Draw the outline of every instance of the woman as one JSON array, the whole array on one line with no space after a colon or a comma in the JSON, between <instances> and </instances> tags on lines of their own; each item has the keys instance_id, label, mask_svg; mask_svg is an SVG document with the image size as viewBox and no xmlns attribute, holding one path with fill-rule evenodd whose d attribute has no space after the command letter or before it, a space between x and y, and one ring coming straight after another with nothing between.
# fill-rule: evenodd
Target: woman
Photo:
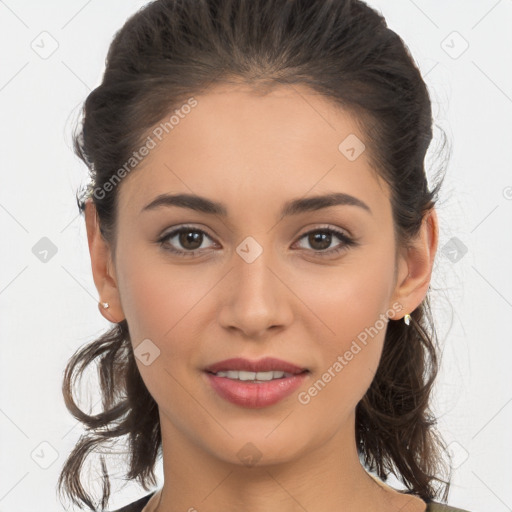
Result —
<instances>
[{"instance_id":1,"label":"woman","mask_svg":"<svg viewBox=\"0 0 512 512\"><path fill-rule=\"evenodd\" d=\"M411 512L460 510L443 505L449 491L444 447L428 404L438 365L435 333L427 295L438 242L438 222L434 205L442 180L429 190L423 161L432 137L431 107L427 88L406 47L375 10L356 0L155 0L129 19L116 35L109 50L102 84L91 93L84 104L82 129L75 137L75 150L91 170L91 184L79 203L85 217L94 281L100 297L99 310L115 327L71 357L62 384L67 407L90 430L78 443L63 467L58 486L78 505L98 509L80 481L81 467L88 454L123 439L129 442L129 480L138 480L147 491L155 483L154 466L158 455L163 457L164 486L120 510L149 512L238 510L253 511L394 511ZM104 411L89 416L76 405L72 389L76 378L97 359ZM102 511L110 498L108 458L102 457ZM393 472L407 487L403 492L384 483Z\"/></svg>"}]
</instances>

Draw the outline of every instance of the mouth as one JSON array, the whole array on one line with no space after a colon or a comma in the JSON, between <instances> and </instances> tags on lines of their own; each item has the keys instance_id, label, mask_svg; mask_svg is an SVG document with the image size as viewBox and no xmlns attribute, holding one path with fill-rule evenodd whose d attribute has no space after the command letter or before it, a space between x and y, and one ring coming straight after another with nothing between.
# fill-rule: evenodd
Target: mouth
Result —
<instances>
[{"instance_id":1,"label":"mouth","mask_svg":"<svg viewBox=\"0 0 512 512\"><path fill-rule=\"evenodd\" d=\"M260 383L292 377L297 374L280 371L257 372L229 370L227 371L209 372L218 377L223 377L234 380L245 381Z\"/></svg>"},{"instance_id":2,"label":"mouth","mask_svg":"<svg viewBox=\"0 0 512 512\"><path fill-rule=\"evenodd\" d=\"M281 378L284 376L296 375L308 371L306 367L301 367L286 361L269 357L260 360L254 361L242 358L233 358L215 363L205 368L205 372L216 374L226 374L221 376L243 380L261 380L270 380L273 378Z\"/></svg>"},{"instance_id":3,"label":"mouth","mask_svg":"<svg viewBox=\"0 0 512 512\"><path fill-rule=\"evenodd\" d=\"M260 408L275 404L289 395L302 384L310 372L307 368L303 368L288 362L273 358L267 358L257 361L252 361L240 358L236 358L218 362L204 369L205 376L209 384L220 397L236 405L251 408Z\"/></svg>"}]
</instances>

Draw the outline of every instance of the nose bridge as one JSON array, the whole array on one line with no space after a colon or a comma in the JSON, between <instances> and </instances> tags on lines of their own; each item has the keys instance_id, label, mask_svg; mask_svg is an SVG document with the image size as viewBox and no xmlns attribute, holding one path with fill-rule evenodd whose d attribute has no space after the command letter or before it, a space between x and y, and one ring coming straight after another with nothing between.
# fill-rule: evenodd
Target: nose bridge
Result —
<instances>
[{"instance_id":1,"label":"nose bridge","mask_svg":"<svg viewBox=\"0 0 512 512\"><path fill-rule=\"evenodd\" d=\"M275 268L277 259L273 253L271 236L258 236L261 243L254 236L248 236L236 247L236 251L233 256L233 268L228 286L227 297L221 312L221 322L224 327L235 327L249 335L254 335L262 332L272 326L281 325L287 322L288 317L285 313L287 307L284 292L286 288L276 276L279 271Z\"/></svg>"},{"instance_id":2,"label":"nose bridge","mask_svg":"<svg viewBox=\"0 0 512 512\"><path fill-rule=\"evenodd\" d=\"M254 236L248 236L236 247L236 254L234 258L235 272L235 277L237 285L235 290L239 300L251 300L253 308L258 305L268 307L270 306L276 292L275 287L276 287L275 278L269 268L275 263L275 259L271 245L271 237L260 235L258 238L260 242Z\"/></svg>"}]
</instances>

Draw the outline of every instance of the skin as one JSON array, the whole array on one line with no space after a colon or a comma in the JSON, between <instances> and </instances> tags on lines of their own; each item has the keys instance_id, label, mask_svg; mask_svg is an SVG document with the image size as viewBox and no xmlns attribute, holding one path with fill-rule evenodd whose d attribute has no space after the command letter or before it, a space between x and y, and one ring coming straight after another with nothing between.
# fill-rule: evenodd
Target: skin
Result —
<instances>
[{"instance_id":1,"label":"skin","mask_svg":"<svg viewBox=\"0 0 512 512\"><path fill-rule=\"evenodd\" d=\"M370 476L359 462L354 439L356 406L370 385L381 357L385 327L305 406L298 401L297 393L308 389L348 349L357 335L397 303L403 308L392 319L397 320L414 310L427 295L438 239L438 222L434 208L426 215L419 234L409 248L396 248L388 186L373 171L369 162L369 147L354 161L349 161L337 148L350 133L365 140L353 117L307 87L278 86L264 96L245 86L222 85L196 97L198 104L119 186L118 221L114 247L100 236L93 204L86 205L86 222L94 280L101 300L111 306L100 311L111 323L127 319L134 349L148 337L161 353L148 367L136 359L141 376L158 405L163 443L164 480L158 512L195 509L202 511L294 512L363 511L423 512L427 506L420 498L404 495ZM302 388L277 404L261 409L249 409L226 402L207 385L202 369L211 363L237 356L255 359L272 355L311 370ZM372 213L352 205L340 205L279 219L279 210L287 200L331 192L346 192L368 204ZM225 204L229 214L226 218L177 207L140 211L160 193L194 193ZM157 241L160 236L186 223L207 233L194 257L174 255ZM358 240L358 245L343 248L340 253L321 257L322 244L303 235L328 226L348 233ZM248 235L254 238L263 249L262 255L249 264L235 250ZM250 441L262 456L253 467L245 465L236 454ZM184 252L198 246L181 244L176 235L168 244ZM345 245L334 235L326 250Z\"/></svg>"}]
</instances>

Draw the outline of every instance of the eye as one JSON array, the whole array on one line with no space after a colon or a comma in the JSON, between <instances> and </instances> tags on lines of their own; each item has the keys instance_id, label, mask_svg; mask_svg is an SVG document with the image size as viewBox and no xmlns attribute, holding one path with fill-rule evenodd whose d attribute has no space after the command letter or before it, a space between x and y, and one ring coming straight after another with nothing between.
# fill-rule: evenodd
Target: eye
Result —
<instances>
[{"instance_id":1,"label":"eye","mask_svg":"<svg viewBox=\"0 0 512 512\"><path fill-rule=\"evenodd\" d=\"M165 249L173 253L182 255L191 256L195 255L197 251L204 249L206 247L201 247L205 237L211 239L206 232L197 228L189 226L183 226L162 236L158 241ZM179 244L185 251L175 247L175 244Z\"/></svg>"},{"instance_id":2,"label":"eye","mask_svg":"<svg viewBox=\"0 0 512 512\"><path fill-rule=\"evenodd\" d=\"M182 256L193 256L207 247L202 246L206 238L213 240L205 231L191 226L182 226L163 235L158 241L163 248L172 253ZM329 227L322 227L303 234L298 241L305 239L310 245L313 252L321 256L336 254L353 246L357 245L357 242L343 232ZM329 249L333 240L333 236L342 242L335 248ZM214 243L208 247L212 248L217 245Z\"/></svg>"},{"instance_id":3,"label":"eye","mask_svg":"<svg viewBox=\"0 0 512 512\"><path fill-rule=\"evenodd\" d=\"M313 251L319 253L319 255L333 255L347 249L352 246L356 245L356 241L343 232L336 229L326 227L310 231L301 236L299 240L306 239L306 242L309 243ZM339 239L342 243L332 249L327 250L333 241L333 237Z\"/></svg>"}]
</instances>

